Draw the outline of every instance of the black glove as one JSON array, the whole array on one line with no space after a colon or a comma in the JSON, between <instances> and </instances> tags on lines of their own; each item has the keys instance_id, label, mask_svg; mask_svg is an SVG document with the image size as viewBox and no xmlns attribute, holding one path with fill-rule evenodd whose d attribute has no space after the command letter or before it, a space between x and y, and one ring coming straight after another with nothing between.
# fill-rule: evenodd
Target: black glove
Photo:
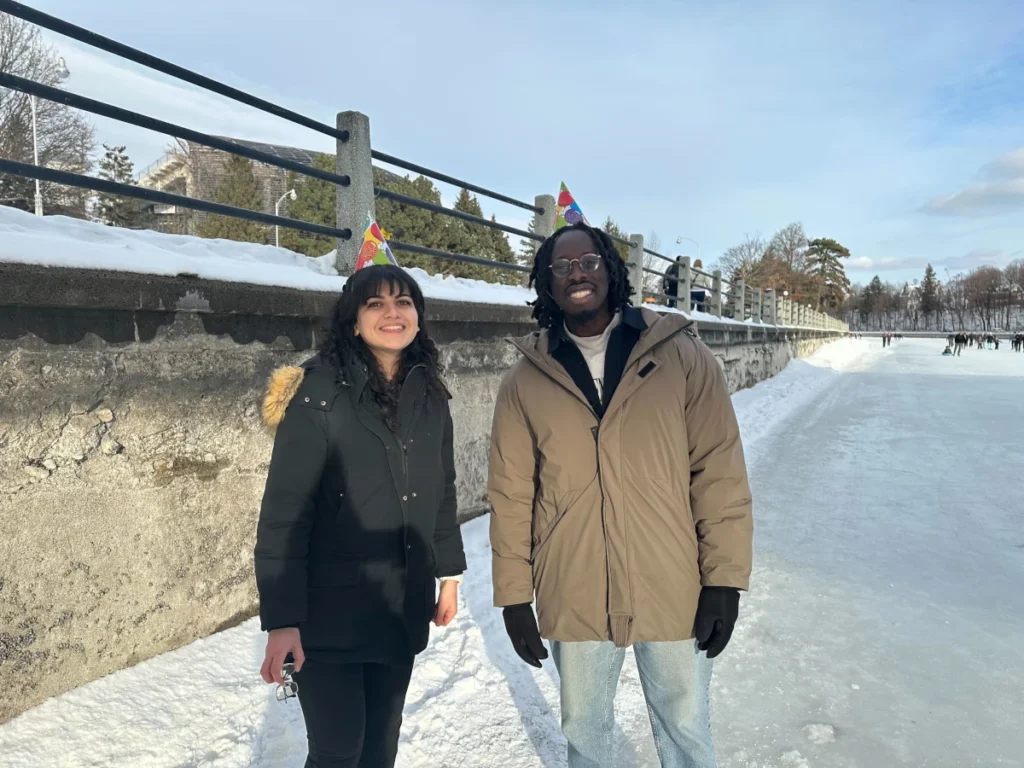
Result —
<instances>
[{"instance_id":1,"label":"black glove","mask_svg":"<svg viewBox=\"0 0 1024 768\"><path fill-rule=\"evenodd\" d=\"M722 653L728 644L734 629L738 614L740 590L730 587L710 587L702 587L696 614L694 629L698 650L707 652L707 658L713 659Z\"/></svg>"},{"instance_id":2,"label":"black glove","mask_svg":"<svg viewBox=\"0 0 1024 768\"><path fill-rule=\"evenodd\" d=\"M506 629L515 650L522 660L538 669L542 667L541 660L548 658L548 652L542 643L536 619L530 603L507 606L503 610L503 616Z\"/></svg>"}]
</instances>

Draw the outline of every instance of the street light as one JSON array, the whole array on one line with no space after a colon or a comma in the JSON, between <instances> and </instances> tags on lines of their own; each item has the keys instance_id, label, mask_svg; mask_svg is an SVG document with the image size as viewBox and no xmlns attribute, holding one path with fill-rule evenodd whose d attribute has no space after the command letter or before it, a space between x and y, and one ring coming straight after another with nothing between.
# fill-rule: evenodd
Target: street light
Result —
<instances>
[{"instance_id":1,"label":"street light","mask_svg":"<svg viewBox=\"0 0 1024 768\"><path fill-rule=\"evenodd\" d=\"M676 240L676 244L681 244L685 240L692 243L696 245L697 249L697 259L700 260L700 244L696 241L691 238L682 236L678 236Z\"/></svg>"},{"instance_id":2,"label":"street light","mask_svg":"<svg viewBox=\"0 0 1024 768\"><path fill-rule=\"evenodd\" d=\"M297 198L296 190L292 189L282 195L275 205L275 216L278 216L281 203L287 198L294 202ZM275 224L275 247L279 247L279 226Z\"/></svg>"},{"instance_id":3,"label":"street light","mask_svg":"<svg viewBox=\"0 0 1024 768\"><path fill-rule=\"evenodd\" d=\"M39 164L38 143L37 119L37 108L35 95L30 95L30 103L32 120L33 138L34 163L38 168ZM35 215L42 216L43 212L42 198L40 190L40 182L38 178L35 181L35 197L34 201L35 209ZM65 81L70 77L70 73L62 56L58 61L58 70L56 73L56 77L59 82Z\"/></svg>"}]
</instances>

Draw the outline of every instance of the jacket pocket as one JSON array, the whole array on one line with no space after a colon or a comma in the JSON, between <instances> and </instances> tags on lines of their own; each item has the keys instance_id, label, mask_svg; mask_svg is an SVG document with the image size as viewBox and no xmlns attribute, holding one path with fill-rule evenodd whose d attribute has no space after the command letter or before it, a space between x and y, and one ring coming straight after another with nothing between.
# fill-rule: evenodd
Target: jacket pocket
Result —
<instances>
[{"instance_id":1,"label":"jacket pocket","mask_svg":"<svg viewBox=\"0 0 1024 768\"><path fill-rule=\"evenodd\" d=\"M554 510L553 514L546 514L539 517L544 523L535 534L533 540L531 559L535 558L538 553L552 538L558 525L563 521L567 514L573 510L579 500L584 497L590 486L585 488L570 490L559 495L553 504ZM545 502L538 502L538 507L542 507ZM535 520L538 517L535 511Z\"/></svg>"}]
</instances>

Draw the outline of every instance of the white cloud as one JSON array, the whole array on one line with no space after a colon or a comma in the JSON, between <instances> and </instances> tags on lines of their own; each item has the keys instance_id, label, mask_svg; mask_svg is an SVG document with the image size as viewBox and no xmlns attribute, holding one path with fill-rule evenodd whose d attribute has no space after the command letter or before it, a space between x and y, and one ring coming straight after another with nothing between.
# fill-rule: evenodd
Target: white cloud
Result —
<instances>
[{"instance_id":1,"label":"white cloud","mask_svg":"<svg viewBox=\"0 0 1024 768\"><path fill-rule=\"evenodd\" d=\"M851 267L862 269L870 269L874 263L873 259L869 257L864 256L850 259L849 263Z\"/></svg>"},{"instance_id":2,"label":"white cloud","mask_svg":"<svg viewBox=\"0 0 1024 768\"><path fill-rule=\"evenodd\" d=\"M971 183L956 193L934 197L925 206L925 210L933 213L954 215L975 216L998 214L1017 210L1024 211L1024 146L1006 154L985 166L980 172L978 181Z\"/></svg>"}]
</instances>

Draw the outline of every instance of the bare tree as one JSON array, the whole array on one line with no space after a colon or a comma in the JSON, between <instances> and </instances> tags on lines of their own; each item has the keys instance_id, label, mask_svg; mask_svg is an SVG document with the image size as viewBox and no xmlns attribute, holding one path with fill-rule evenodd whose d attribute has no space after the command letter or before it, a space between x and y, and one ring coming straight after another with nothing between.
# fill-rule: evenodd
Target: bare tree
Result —
<instances>
[{"instance_id":1,"label":"bare tree","mask_svg":"<svg viewBox=\"0 0 1024 768\"><path fill-rule=\"evenodd\" d=\"M82 116L65 105L37 99L37 114L39 164L50 168L82 174L88 173L93 165L90 156L95 146L93 126ZM60 82L58 53L51 47L44 44L37 27L7 14L0 14L0 70L53 87ZM18 91L0 89L0 156L24 163L33 163L32 123L30 97ZM91 194L87 191L43 182L41 189L45 212L84 217L86 201ZM20 177L0 175L0 203L28 210L33 210L34 181Z\"/></svg>"},{"instance_id":2,"label":"bare tree","mask_svg":"<svg viewBox=\"0 0 1024 768\"><path fill-rule=\"evenodd\" d=\"M792 222L775 233L768 245L768 250L775 259L789 267L793 272L801 272L805 270L809 242L801 222Z\"/></svg>"},{"instance_id":3,"label":"bare tree","mask_svg":"<svg viewBox=\"0 0 1024 768\"><path fill-rule=\"evenodd\" d=\"M968 328L967 318L970 307L966 278L961 272L946 281L945 293L947 306L955 320L956 330Z\"/></svg>"},{"instance_id":4,"label":"bare tree","mask_svg":"<svg viewBox=\"0 0 1024 768\"><path fill-rule=\"evenodd\" d=\"M968 299L979 318L982 330L993 330L995 326L994 313L998 310L1001 290L1003 283L1003 274L1001 270L992 266L982 266L973 270L966 279L966 287Z\"/></svg>"},{"instance_id":5,"label":"bare tree","mask_svg":"<svg viewBox=\"0 0 1024 768\"><path fill-rule=\"evenodd\" d=\"M769 244L758 234L752 235L746 234L743 242L728 249L718 260L717 267L731 280L743 279L749 282L757 277L764 267L764 260Z\"/></svg>"},{"instance_id":6,"label":"bare tree","mask_svg":"<svg viewBox=\"0 0 1024 768\"><path fill-rule=\"evenodd\" d=\"M643 268L662 272L666 272L670 264L647 253L643 253ZM653 292L662 292L662 283L664 279L660 276L644 272L644 289ZM658 233L652 230L647 237L645 243L645 248L660 253L662 244Z\"/></svg>"}]
</instances>

